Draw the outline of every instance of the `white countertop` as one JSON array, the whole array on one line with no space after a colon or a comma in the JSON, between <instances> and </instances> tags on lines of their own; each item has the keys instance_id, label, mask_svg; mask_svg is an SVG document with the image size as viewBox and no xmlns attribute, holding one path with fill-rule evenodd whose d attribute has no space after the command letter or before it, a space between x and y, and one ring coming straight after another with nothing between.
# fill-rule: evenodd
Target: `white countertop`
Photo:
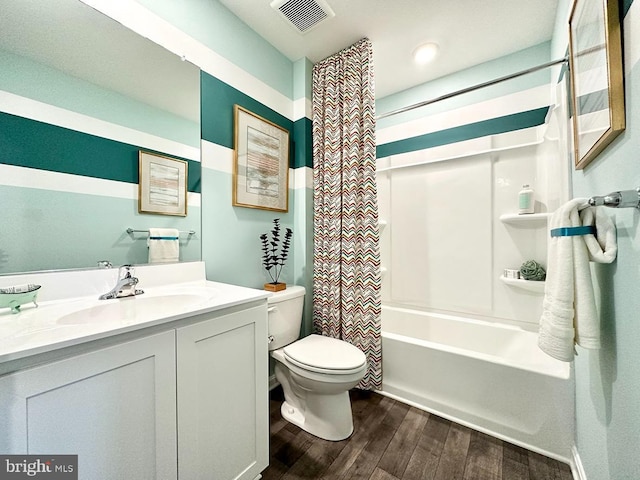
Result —
<instances>
[{"instance_id":1,"label":"white countertop","mask_svg":"<svg viewBox=\"0 0 640 480\"><path fill-rule=\"evenodd\" d=\"M57 278L47 278L33 274L27 283L42 283L44 301L38 301L38 308L33 304L22 305L20 313L14 314L7 308L0 309L0 363L23 358L30 356L171 322L193 316L267 298L272 294L265 291L203 280L201 273L205 270L196 267L196 275L181 276L179 283L169 283L170 279L163 275L164 269L153 266L153 271L141 266L139 276L141 280L138 286L146 292L136 296L99 301L95 291L106 292L103 285L110 284L100 277L96 288L93 273L98 272L98 277L105 275L103 271L85 272L77 278L73 291L80 291L81 295L73 297L51 298L51 292L45 293L49 285L55 285L61 292L70 275L78 276L78 272L59 273ZM175 274L176 265L166 270ZM9 285L8 277L3 277L4 283Z\"/></svg>"}]
</instances>

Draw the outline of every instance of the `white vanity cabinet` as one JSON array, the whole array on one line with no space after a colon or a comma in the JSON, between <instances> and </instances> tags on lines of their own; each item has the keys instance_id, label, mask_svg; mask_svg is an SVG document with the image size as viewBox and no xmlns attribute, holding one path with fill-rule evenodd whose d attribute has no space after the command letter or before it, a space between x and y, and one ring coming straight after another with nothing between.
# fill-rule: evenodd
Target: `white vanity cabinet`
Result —
<instances>
[{"instance_id":1,"label":"white vanity cabinet","mask_svg":"<svg viewBox=\"0 0 640 480\"><path fill-rule=\"evenodd\" d=\"M268 427L268 355L266 313L266 304L262 306L237 312L177 329L178 441L178 478L192 480L229 479L254 479L267 467L269 438ZM255 318L264 319L256 323Z\"/></svg>"},{"instance_id":2,"label":"white vanity cabinet","mask_svg":"<svg viewBox=\"0 0 640 480\"><path fill-rule=\"evenodd\" d=\"M267 310L266 299L246 306L239 305L174 321L166 325L140 330L126 341L91 348L91 344L80 345L82 352L0 376L0 452L20 454L78 454L79 478L83 480L108 480L131 479L142 480L255 479L268 464L268 383Z\"/></svg>"},{"instance_id":3,"label":"white vanity cabinet","mask_svg":"<svg viewBox=\"0 0 640 480\"><path fill-rule=\"evenodd\" d=\"M0 377L0 452L20 454L78 454L79 479L176 479L176 437L175 330L165 332L82 354Z\"/></svg>"}]
</instances>

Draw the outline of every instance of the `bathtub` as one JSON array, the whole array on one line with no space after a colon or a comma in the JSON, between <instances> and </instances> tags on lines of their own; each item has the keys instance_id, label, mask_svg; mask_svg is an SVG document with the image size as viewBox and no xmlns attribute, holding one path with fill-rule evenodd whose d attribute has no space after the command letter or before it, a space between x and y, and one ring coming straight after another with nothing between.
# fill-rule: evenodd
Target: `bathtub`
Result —
<instances>
[{"instance_id":1,"label":"bathtub","mask_svg":"<svg viewBox=\"0 0 640 480\"><path fill-rule=\"evenodd\" d=\"M537 348L537 334L511 326L478 320L392 307L382 305L383 389L381 393L453 421L562 461L570 462L574 427L573 381L569 364L554 360Z\"/></svg>"}]
</instances>

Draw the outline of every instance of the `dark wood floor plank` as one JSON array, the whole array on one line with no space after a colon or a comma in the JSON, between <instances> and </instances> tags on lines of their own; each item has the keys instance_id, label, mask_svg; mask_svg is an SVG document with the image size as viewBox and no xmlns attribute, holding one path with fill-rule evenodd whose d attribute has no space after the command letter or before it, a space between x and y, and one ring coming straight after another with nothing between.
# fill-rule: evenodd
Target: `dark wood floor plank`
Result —
<instances>
[{"instance_id":1,"label":"dark wood floor plank","mask_svg":"<svg viewBox=\"0 0 640 480\"><path fill-rule=\"evenodd\" d=\"M471 431L469 428L453 423L452 422L443 450L434 479L437 480L461 480L463 477L466 459L470 441Z\"/></svg>"},{"instance_id":2,"label":"dark wood floor plank","mask_svg":"<svg viewBox=\"0 0 640 480\"><path fill-rule=\"evenodd\" d=\"M410 406L396 401L389 410L378 427L372 432L369 441L348 470L343 474L342 478L346 480L368 480L372 474L374 469L390 443L394 435L408 413Z\"/></svg>"},{"instance_id":3,"label":"dark wood floor plank","mask_svg":"<svg viewBox=\"0 0 640 480\"><path fill-rule=\"evenodd\" d=\"M507 442L503 442L502 478L506 480L530 480L529 474L528 457L528 451L525 449Z\"/></svg>"},{"instance_id":4,"label":"dark wood floor plank","mask_svg":"<svg viewBox=\"0 0 640 480\"><path fill-rule=\"evenodd\" d=\"M574 479L572 471L570 466L567 464L549 459L550 461L555 462L560 473L560 476L561 480L572 480Z\"/></svg>"},{"instance_id":5,"label":"dark wood floor plank","mask_svg":"<svg viewBox=\"0 0 640 480\"><path fill-rule=\"evenodd\" d=\"M384 470L380 468L376 468L370 478L370 480L400 480L395 476L390 474Z\"/></svg>"},{"instance_id":6,"label":"dark wood floor plank","mask_svg":"<svg viewBox=\"0 0 640 480\"><path fill-rule=\"evenodd\" d=\"M529 471L528 465L526 465L513 459L503 457L502 468L502 479L507 480L530 480Z\"/></svg>"},{"instance_id":7,"label":"dark wood floor plank","mask_svg":"<svg viewBox=\"0 0 640 480\"><path fill-rule=\"evenodd\" d=\"M288 467L291 468L298 460L311 446L317 438L303 430L296 427L299 430L297 434L292 436L290 441L285 443L273 453L273 457ZM290 432L286 428L281 430L280 434L285 435Z\"/></svg>"},{"instance_id":8,"label":"dark wood floor plank","mask_svg":"<svg viewBox=\"0 0 640 480\"><path fill-rule=\"evenodd\" d=\"M545 457L537 453L533 452L529 452L529 468L530 480L558 480L557 475L549 465Z\"/></svg>"},{"instance_id":9,"label":"dark wood floor plank","mask_svg":"<svg viewBox=\"0 0 640 480\"><path fill-rule=\"evenodd\" d=\"M390 426L395 430L400 426L407 414L411 407L409 405L399 402L398 403L396 400L383 419L382 422Z\"/></svg>"},{"instance_id":10,"label":"dark wood floor plank","mask_svg":"<svg viewBox=\"0 0 640 480\"><path fill-rule=\"evenodd\" d=\"M434 478L437 468L448 434L452 422L430 414L426 424L410 459L406 469L401 480L430 480Z\"/></svg>"},{"instance_id":11,"label":"dark wood floor plank","mask_svg":"<svg viewBox=\"0 0 640 480\"><path fill-rule=\"evenodd\" d=\"M412 407L407 413L403 421L397 430L377 466L388 473L398 478L402 478L408 464L421 436L428 419L428 414Z\"/></svg>"},{"instance_id":12,"label":"dark wood floor plank","mask_svg":"<svg viewBox=\"0 0 640 480\"><path fill-rule=\"evenodd\" d=\"M381 423L383 419L396 402L388 397L383 397L377 404L373 405L366 415L359 416L354 418L354 433L350 438L348 443L333 462L323 476L322 479L333 480L341 478L349 470L369 441L373 432Z\"/></svg>"},{"instance_id":13,"label":"dark wood floor plank","mask_svg":"<svg viewBox=\"0 0 640 480\"><path fill-rule=\"evenodd\" d=\"M281 389L277 389L272 391L270 395L271 396L269 408L269 425L270 435L274 435L281 429L287 426L288 422L283 418L280 411L284 396Z\"/></svg>"},{"instance_id":14,"label":"dark wood floor plank","mask_svg":"<svg viewBox=\"0 0 640 480\"><path fill-rule=\"evenodd\" d=\"M302 478L321 478L342 450L347 444L349 440L345 440L338 442L334 442L321 439L316 439L312 444L294 464L287 473L281 478L284 480L292 480Z\"/></svg>"},{"instance_id":15,"label":"dark wood floor plank","mask_svg":"<svg viewBox=\"0 0 640 480\"><path fill-rule=\"evenodd\" d=\"M436 416L415 409L390 398L372 392L351 391L354 431L351 437L340 442L329 442L313 436L281 418L280 409L283 395L272 392L270 403L270 465L262 474L264 480L307 480L314 479L337 480L470 480L573 480L569 466L549 458L472 430Z\"/></svg>"},{"instance_id":16,"label":"dark wood floor plank","mask_svg":"<svg viewBox=\"0 0 640 480\"><path fill-rule=\"evenodd\" d=\"M472 431L471 434L463 478L465 480L475 480L479 479L486 480L502 480L503 446L502 441L477 431Z\"/></svg>"},{"instance_id":17,"label":"dark wood floor plank","mask_svg":"<svg viewBox=\"0 0 640 480\"><path fill-rule=\"evenodd\" d=\"M529 468L529 472L530 480L571 480L572 476L571 471L569 466L565 464L539 454L535 452L528 452Z\"/></svg>"},{"instance_id":18,"label":"dark wood floor plank","mask_svg":"<svg viewBox=\"0 0 640 480\"><path fill-rule=\"evenodd\" d=\"M285 448L289 448L289 446L294 440L295 434L285 429L281 429L276 432L270 435L270 457L275 458L275 456L281 449Z\"/></svg>"},{"instance_id":19,"label":"dark wood floor plank","mask_svg":"<svg viewBox=\"0 0 640 480\"><path fill-rule=\"evenodd\" d=\"M356 389L350 390L350 395L353 417L360 417L368 415L369 410L380 402L384 397L374 392Z\"/></svg>"},{"instance_id":20,"label":"dark wood floor plank","mask_svg":"<svg viewBox=\"0 0 640 480\"><path fill-rule=\"evenodd\" d=\"M512 460L517 462L528 466L528 450L508 442L503 442L503 458Z\"/></svg>"},{"instance_id":21,"label":"dark wood floor plank","mask_svg":"<svg viewBox=\"0 0 640 480\"><path fill-rule=\"evenodd\" d=\"M288 469L288 467L277 460L270 457L269 465L267 469L262 473L262 480L280 480L285 473Z\"/></svg>"}]
</instances>

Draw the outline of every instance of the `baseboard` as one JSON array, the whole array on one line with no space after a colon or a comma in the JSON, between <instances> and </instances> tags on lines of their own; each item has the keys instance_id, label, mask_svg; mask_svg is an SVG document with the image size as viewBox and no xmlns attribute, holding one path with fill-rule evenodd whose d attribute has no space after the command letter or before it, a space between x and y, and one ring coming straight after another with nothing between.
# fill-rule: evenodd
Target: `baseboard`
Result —
<instances>
[{"instance_id":1,"label":"baseboard","mask_svg":"<svg viewBox=\"0 0 640 480\"><path fill-rule=\"evenodd\" d=\"M280 385L276 378L275 374L269 377L269 391L273 390L275 388Z\"/></svg>"},{"instance_id":2,"label":"baseboard","mask_svg":"<svg viewBox=\"0 0 640 480\"><path fill-rule=\"evenodd\" d=\"M574 445L571 450L572 456L570 465L571 467L572 473L574 480L587 480L587 477L583 467L579 453L576 446Z\"/></svg>"}]
</instances>

